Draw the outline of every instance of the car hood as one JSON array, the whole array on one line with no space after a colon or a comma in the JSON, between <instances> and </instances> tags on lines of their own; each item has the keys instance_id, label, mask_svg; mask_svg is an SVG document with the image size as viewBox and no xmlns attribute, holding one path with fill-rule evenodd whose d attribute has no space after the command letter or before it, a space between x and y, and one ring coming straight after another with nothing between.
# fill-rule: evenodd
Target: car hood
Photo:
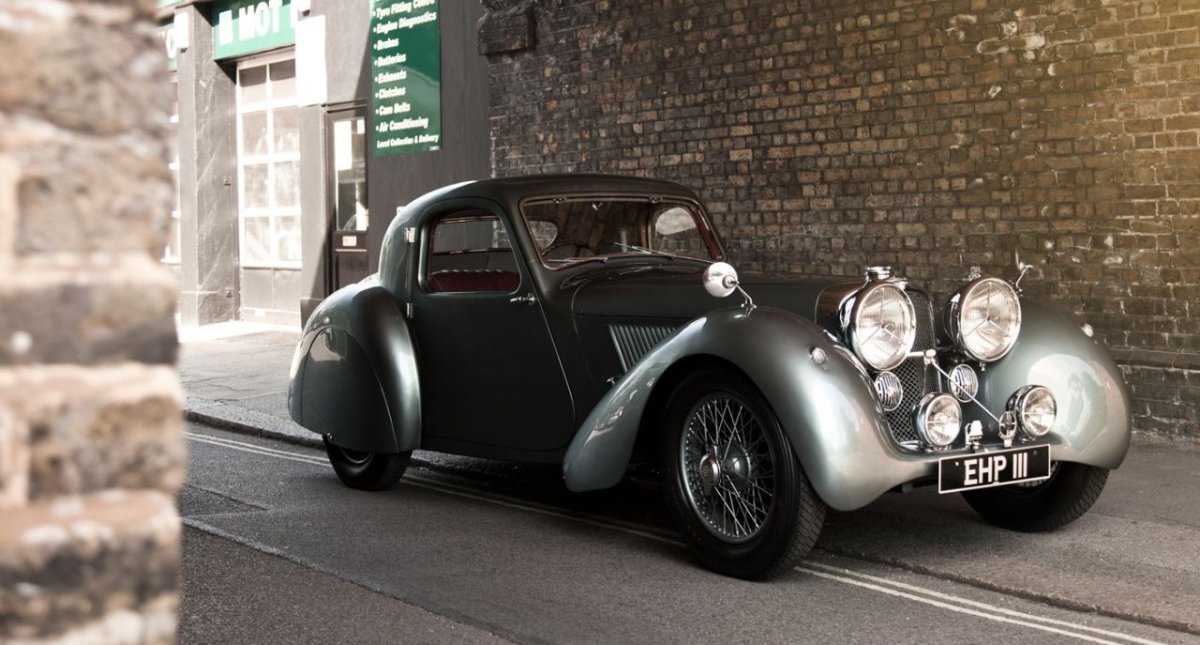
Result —
<instances>
[{"instance_id":1,"label":"car hood","mask_svg":"<svg viewBox=\"0 0 1200 645\"><path fill-rule=\"evenodd\" d=\"M691 319L711 310L740 305L743 297L736 293L723 299L713 297L703 289L702 276L706 264L678 261L651 266L621 267L605 267L590 272L576 284L572 301L572 311L575 316L601 316L643 318ZM784 278L746 273L740 275L742 285L758 306L771 306L791 311L810 319L814 317L818 295L832 282Z\"/></svg>"}]
</instances>

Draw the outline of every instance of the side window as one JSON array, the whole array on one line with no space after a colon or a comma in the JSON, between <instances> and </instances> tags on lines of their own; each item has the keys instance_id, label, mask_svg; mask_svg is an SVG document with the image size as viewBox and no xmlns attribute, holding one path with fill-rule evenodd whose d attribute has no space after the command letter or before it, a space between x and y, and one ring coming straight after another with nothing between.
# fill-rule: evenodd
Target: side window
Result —
<instances>
[{"instance_id":1,"label":"side window","mask_svg":"<svg viewBox=\"0 0 1200 645\"><path fill-rule=\"evenodd\" d=\"M432 226L426 252L424 283L428 290L434 292L513 292L519 287L520 278L507 231L499 218L492 214L479 212L450 214L436 221Z\"/></svg>"}]
</instances>

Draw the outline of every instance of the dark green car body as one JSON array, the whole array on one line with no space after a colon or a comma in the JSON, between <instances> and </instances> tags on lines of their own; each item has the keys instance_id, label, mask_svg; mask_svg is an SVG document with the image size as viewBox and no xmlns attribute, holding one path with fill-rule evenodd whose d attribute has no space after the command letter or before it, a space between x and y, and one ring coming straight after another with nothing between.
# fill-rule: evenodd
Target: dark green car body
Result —
<instances>
[{"instance_id":1,"label":"dark green car body","mask_svg":"<svg viewBox=\"0 0 1200 645\"><path fill-rule=\"evenodd\" d=\"M392 453L421 449L535 463L562 463L568 488L583 491L616 485L632 461L651 457L668 395L682 377L702 367L719 366L747 377L769 403L815 492L826 505L842 510L862 507L888 490L934 479L940 457L974 450L963 442L940 451L916 449L900 440L907 411L885 413L867 371L819 309L824 298L862 283L743 277L740 285L754 298L754 309L708 295L701 284L705 268L726 254L695 193L673 183L589 174L477 180L433 191L406 206L388 228L378 274L329 296L308 320L293 363L288 403L297 423L353 451ZM979 403L998 413L1015 390L1031 382L1050 388L1059 403L1054 430L1033 442L1051 445L1055 459L1109 469L1119 466L1129 444L1129 398L1118 368L1107 352L1069 316L1023 298L1024 323L1015 345L1005 357L980 371ZM596 257L574 256L550 265L546 259L573 224L560 218L553 241L528 217L536 205L568 204L586 200L677 205L695 213L706 257L691 259L679 254L632 252ZM439 251L435 225L490 221L493 247ZM918 288L908 287L923 329L916 348L948 353L941 313ZM964 421L982 421L984 451L1001 446L993 416L973 404L963 406ZM945 386L935 377L917 379L919 392L905 395L908 408L927 390ZM444 277L492 282L463 290L438 285ZM563 240L565 244L584 247L588 240Z\"/></svg>"}]
</instances>

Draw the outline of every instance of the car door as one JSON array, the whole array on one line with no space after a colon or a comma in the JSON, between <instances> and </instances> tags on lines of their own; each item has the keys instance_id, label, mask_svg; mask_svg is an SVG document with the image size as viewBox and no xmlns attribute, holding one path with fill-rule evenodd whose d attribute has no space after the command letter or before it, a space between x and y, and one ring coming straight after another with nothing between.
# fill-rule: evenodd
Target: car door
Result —
<instances>
[{"instance_id":1,"label":"car door","mask_svg":"<svg viewBox=\"0 0 1200 645\"><path fill-rule=\"evenodd\" d=\"M412 290L412 323L416 338L423 404L423 430L429 448L510 458L537 458L509 451L551 451L564 447L573 433L574 412L571 397L538 294L517 249L511 244L510 223L489 201L469 205L459 201L454 209L432 215L421 231L417 281Z\"/></svg>"}]
</instances>

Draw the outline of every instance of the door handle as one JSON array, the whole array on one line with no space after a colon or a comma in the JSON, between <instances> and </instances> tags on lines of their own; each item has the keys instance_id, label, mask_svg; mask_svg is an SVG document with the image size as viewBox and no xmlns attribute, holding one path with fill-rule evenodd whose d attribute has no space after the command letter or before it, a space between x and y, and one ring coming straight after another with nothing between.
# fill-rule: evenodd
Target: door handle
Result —
<instances>
[{"instance_id":1,"label":"door handle","mask_svg":"<svg viewBox=\"0 0 1200 645\"><path fill-rule=\"evenodd\" d=\"M515 304L519 304L532 305L536 304L536 299L533 293L528 293L523 295L510 298L510 303Z\"/></svg>"}]
</instances>

